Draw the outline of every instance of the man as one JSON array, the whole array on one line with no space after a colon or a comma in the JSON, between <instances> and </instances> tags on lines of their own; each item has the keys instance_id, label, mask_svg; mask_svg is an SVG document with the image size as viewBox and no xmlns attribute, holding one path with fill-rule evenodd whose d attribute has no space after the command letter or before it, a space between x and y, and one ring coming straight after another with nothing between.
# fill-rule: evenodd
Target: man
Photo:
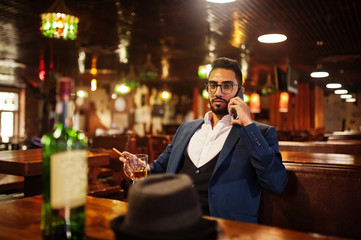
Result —
<instances>
[{"instance_id":1,"label":"man","mask_svg":"<svg viewBox=\"0 0 361 240\"><path fill-rule=\"evenodd\" d=\"M242 91L242 74L236 61L226 58L218 58L213 64L206 88L209 94L209 102L212 111L206 113L204 119L186 121L179 127L173 138L172 142L160 156L150 166L150 173L187 173L193 180L194 186L198 191L202 207L203 213L211 216L246 222L257 223L258 219L258 211L262 188L271 193L279 193L283 191L288 179L279 149L277 135L275 128L264 124L252 121L248 105L242 99L236 95L238 91ZM234 120L232 116L232 110L236 110L237 116ZM123 157L122 161L126 162Z\"/></svg>"}]
</instances>

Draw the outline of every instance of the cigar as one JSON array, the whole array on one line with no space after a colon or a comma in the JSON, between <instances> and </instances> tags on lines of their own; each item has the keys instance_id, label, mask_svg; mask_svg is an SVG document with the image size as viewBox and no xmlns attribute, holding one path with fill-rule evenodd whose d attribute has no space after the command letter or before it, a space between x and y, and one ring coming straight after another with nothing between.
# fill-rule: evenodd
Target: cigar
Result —
<instances>
[{"instance_id":1,"label":"cigar","mask_svg":"<svg viewBox=\"0 0 361 240\"><path fill-rule=\"evenodd\" d=\"M115 148L113 148L111 149L122 157L125 158L125 157L120 151Z\"/></svg>"}]
</instances>

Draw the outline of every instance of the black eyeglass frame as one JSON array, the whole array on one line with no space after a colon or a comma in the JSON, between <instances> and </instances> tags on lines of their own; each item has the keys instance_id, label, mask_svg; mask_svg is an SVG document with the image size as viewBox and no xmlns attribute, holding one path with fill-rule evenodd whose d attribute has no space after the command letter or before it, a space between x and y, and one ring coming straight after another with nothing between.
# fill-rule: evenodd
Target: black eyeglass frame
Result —
<instances>
[{"instance_id":1,"label":"black eyeglass frame","mask_svg":"<svg viewBox=\"0 0 361 240\"><path fill-rule=\"evenodd\" d=\"M232 93L234 85L235 86L236 86L239 88L237 89L241 88L237 86L240 86L238 85L237 85L231 82L228 82L219 84L213 83L209 83L205 84L205 88L206 90L209 94L213 94L217 92L218 87L222 88L221 89L221 92L225 94L229 94ZM223 90L223 86L226 84L230 84L232 87L231 91L229 92L224 92ZM208 91L208 86L210 85L215 85L216 87L214 91L213 92L209 90Z\"/></svg>"}]
</instances>

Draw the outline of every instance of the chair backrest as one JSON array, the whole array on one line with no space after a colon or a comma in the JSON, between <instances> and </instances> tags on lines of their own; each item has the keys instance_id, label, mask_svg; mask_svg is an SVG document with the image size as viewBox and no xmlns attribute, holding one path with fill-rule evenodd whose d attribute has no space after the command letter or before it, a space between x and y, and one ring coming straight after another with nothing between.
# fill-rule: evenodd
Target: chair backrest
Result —
<instances>
[{"instance_id":1,"label":"chair backrest","mask_svg":"<svg viewBox=\"0 0 361 240\"><path fill-rule=\"evenodd\" d=\"M129 151L130 137L130 135L122 134L123 135L103 136L97 136L93 138L91 145L91 149L95 150L96 149L110 149L115 148L122 152L123 151Z\"/></svg>"},{"instance_id":2,"label":"chair backrest","mask_svg":"<svg viewBox=\"0 0 361 240\"><path fill-rule=\"evenodd\" d=\"M356 239L361 239L360 223L361 209L360 205L361 199L361 169L357 166L344 167L332 165L329 166L317 164L285 163L289 179L285 191L279 195L273 195L263 190L259 212L259 223L261 224L284 228L304 232L310 232L341 237Z\"/></svg>"},{"instance_id":3,"label":"chair backrest","mask_svg":"<svg viewBox=\"0 0 361 240\"><path fill-rule=\"evenodd\" d=\"M166 148L171 142L172 138L172 135L150 135L149 138L149 162L153 162L154 160L158 158L158 157Z\"/></svg>"}]
</instances>

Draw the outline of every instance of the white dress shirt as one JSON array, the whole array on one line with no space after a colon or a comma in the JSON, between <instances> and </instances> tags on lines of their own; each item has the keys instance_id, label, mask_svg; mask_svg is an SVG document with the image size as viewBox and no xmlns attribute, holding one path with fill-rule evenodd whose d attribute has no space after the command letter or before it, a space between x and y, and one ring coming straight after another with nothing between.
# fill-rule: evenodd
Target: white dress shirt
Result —
<instances>
[{"instance_id":1,"label":"white dress shirt","mask_svg":"<svg viewBox=\"0 0 361 240\"><path fill-rule=\"evenodd\" d=\"M198 168L204 165L214 158L218 154L222 148L229 133L231 129L232 125L230 124L233 119L233 116L226 115L219 121L213 129L212 128L211 120L212 116L212 112L207 112L204 118L204 122L201 127L201 128L196 131L192 137L188 146L188 154L194 165Z\"/></svg>"}]
</instances>

